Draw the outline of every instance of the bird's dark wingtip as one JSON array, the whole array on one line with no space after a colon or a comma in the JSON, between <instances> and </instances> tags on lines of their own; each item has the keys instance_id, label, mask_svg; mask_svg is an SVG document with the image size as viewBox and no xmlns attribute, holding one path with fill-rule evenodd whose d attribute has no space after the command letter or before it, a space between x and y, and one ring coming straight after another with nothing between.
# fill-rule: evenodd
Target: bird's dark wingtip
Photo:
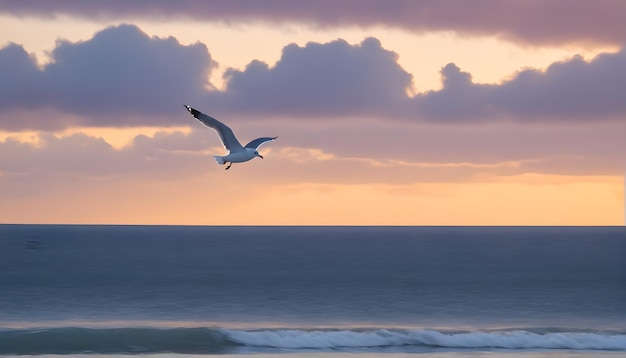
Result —
<instances>
[{"instance_id":1,"label":"bird's dark wingtip","mask_svg":"<svg viewBox=\"0 0 626 358\"><path fill-rule=\"evenodd\" d=\"M199 111L187 105L184 105L184 106L193 116L197 118L200 113Z\"/></svg>"}]
</instances>

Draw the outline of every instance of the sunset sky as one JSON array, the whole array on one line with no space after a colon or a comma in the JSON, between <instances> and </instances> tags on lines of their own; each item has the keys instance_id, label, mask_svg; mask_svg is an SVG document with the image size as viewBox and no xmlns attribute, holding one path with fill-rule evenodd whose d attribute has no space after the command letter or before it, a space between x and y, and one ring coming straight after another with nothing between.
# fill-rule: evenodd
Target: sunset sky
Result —
<instances>
[{"instance_id":1,"label":"sunset sky","mask_svg":"<svg viewBox=\"0 0 626 358\"><path fill-rule=\"evenodd\" d=\"M0 0L0 223L157 224L226 225L623 225L626 139L626 1L618 0L437 0L314 0L147 1ZM214 131L203 126L185 111L185 103L228 124L243 143L260 136L279 136L258 150L265 156L226 170L212 159L225 153Z\"/></svg>"}]
</instances>

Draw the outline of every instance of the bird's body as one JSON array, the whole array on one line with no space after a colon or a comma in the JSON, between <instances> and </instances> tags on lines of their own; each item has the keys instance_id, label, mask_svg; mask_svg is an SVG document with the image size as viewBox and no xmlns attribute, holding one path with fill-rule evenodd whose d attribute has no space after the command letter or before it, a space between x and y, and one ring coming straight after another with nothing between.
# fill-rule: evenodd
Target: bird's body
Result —
<instances>
[{"instance_id":1,"label":"bird's body","mask_svg":"<svg viewBox=\"0 0 626 358\"><path fill-rule=\"evenodd\" d=\"M245 147L241 145L230 128L221 122L189 106L185 105L185 108L197 119L205 125L216 130L224 147L230 152L224 156L214 156L217 163L222 165L228 163L227 170L231 167L232 163L239 163L248 161L256 157L264 158L258 153L257 148L265 142L274 140L278 137L264 137L258 138L248 143Z\"/></svg>"},{"instance_id":2,"label":"bird's body","mask_svg":"<svg viewBox=\"0 0 626 358\"><path fill-rule=\"evenodd\" d=\"M244 148L244 151L231 152L225 156L221 156L215 155L214 158L218 164L233 163L239 163L248 161L252 159L258 155L254 153L257 150L250 148Z\"/></svg>"}]
</instances>

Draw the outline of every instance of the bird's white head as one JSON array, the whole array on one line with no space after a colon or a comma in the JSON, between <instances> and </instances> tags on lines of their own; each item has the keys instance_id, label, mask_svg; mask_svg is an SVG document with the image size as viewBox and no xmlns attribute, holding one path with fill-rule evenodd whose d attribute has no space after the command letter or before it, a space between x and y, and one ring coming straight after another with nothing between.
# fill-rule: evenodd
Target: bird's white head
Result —
<instances>
[{"instance_id":1,"label":"bird's white head","mask_svg":"<svg viewBox=\"0 0 626 358\"><path fill-rule=\"evenodd\" d=\"M263 156L259 154L257 150L252 148L246 148L247 151L251 156L252 154L252 158L257 157L261 157L259 158L263 159Z\"/></svg>"}]
</instances>

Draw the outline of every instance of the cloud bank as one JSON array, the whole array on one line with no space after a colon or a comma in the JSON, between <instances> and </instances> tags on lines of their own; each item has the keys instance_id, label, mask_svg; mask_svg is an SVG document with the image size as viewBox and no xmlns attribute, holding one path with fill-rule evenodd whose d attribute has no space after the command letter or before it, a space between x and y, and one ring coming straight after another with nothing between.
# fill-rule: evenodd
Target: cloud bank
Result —
<instances>
[{"instance_id":1,"label":"cloud bank","mask_svg":"<svg viewBox=\"0 0 626 358\"><path fill-rule=\"evenodd\" d=\"M10 44L0 50L0 111L27 109L32 110L51 109L78 116L80 121L72 123L68 118L45 118L21 123L8 116L0 118L1 128L10 130L52 128L62 128L70 126L110 126L169 125L166 115L175 113L173 102L180 106L187 101L197 100L210 86L207 79L211 69L215 66L206 47L202 44L183 46L174 38L151 38L135 26L123 25L102 30L88 41L75 43L60 40L51 54L52 61L40 70L35 60L20 45Z\"/></svg>"},{"instance_id":2,"label":"cloud bank","mask_svg":"<svg viewBox=\"0 0 626 358\"><path fill-rule=\"evenodd\" d=\"M111 18L153 18L165 20L175 17L200 21L244 22L258 21L275 23L303 23L321 27L354 26L365 27L382 26L402 29L418 33L432 31L452 31L462 35L495 36L526 44L549 45L568 43L596 43L621 45L626 42L626 3L620 0L558 0L544 1L510 0L503 1L493 0L434 0L424 1L398 0L391 2L384 0L329 0L307 1L273 0L260 2L255 0L181 0L174 2L166 0L137 0L133 1L107 0L82 1L78 0L0 0L0 13L23 16L27 15L48 17L57 14L65 14L92 19Z\"/></svg>"},{"instance_id":3,"label":"cloud bank","mask_svg":"<svg viewBox=\"0 0 626 358\"><path fill-rule=\"evenodd\" d=\"M101 138L79 133L63 136L44 133L39 134L37 143L23 142L11 137L0 141L0 183L21 182L27 178L44 183L54 177L67 179L80 177L101 180L114 180L128 178L156 181L178 180L191 177L200 177L208 173L222 177L234 171L236 177L247 181L253 174L255 183L279 183L286 184L306 182L356 184L378 183L401 184L420 182L454 182L490 180L494 177L535 173L565 175L623 175L623 155L626 151L626 126L615 126L604 128L590 125L579 127L538 129L519 125L500 126L480 125L471 130L460 128L443 130L438 127L417 128L370 126L357 130L329 128L324 131L311 131L304 128L282 132L285 137L261 149L266 158L235 166L229 173L213 161L212 155L222 153L216 134L199 124L188 134L177 132L160 132L153 136L137 135L127 146L116 149ZM331 132L339 132L334 138Z\"/></svg>"},{"instance_id":4,"label":"cloud bank","mask_svg":"<svg viewBox=\"0 0 626 358\"><path fill-rule=\"evenodd\" d=\"M342 39L323 44L309 43L303 47L292 44L285 47L279 61L272 67L260 61L254 60L243 70L231 69L225 72L226 88L220 91L209 84L208 77L215 64L205 44L182 45L174 38L149 37L133 24L103 29L85 42L59 41L51 54L52 62L39 69L35 60L20 45L10 44L0 49L0 130L51 129L93 126L97 127L180 126L181 105L187 103L218 116L267 117L282 117L297 121L309 118L374 118L417 122L450 123L505 120L536 121L622 121L626 112L626 51L602 54L588 63L578 56L553 64L544 71L528 69L519 72L503 83L487 85L473 82L471 75L452 63L445 65L441 71L443 86L441 90L411 95L415 79L398 64L396 54L384 48L376 38L368 38L353 46ZM12 116L23 109L29 109L31 115ZM47 110L58 115L43 115Z\"/></svg>"}]
</instances>

